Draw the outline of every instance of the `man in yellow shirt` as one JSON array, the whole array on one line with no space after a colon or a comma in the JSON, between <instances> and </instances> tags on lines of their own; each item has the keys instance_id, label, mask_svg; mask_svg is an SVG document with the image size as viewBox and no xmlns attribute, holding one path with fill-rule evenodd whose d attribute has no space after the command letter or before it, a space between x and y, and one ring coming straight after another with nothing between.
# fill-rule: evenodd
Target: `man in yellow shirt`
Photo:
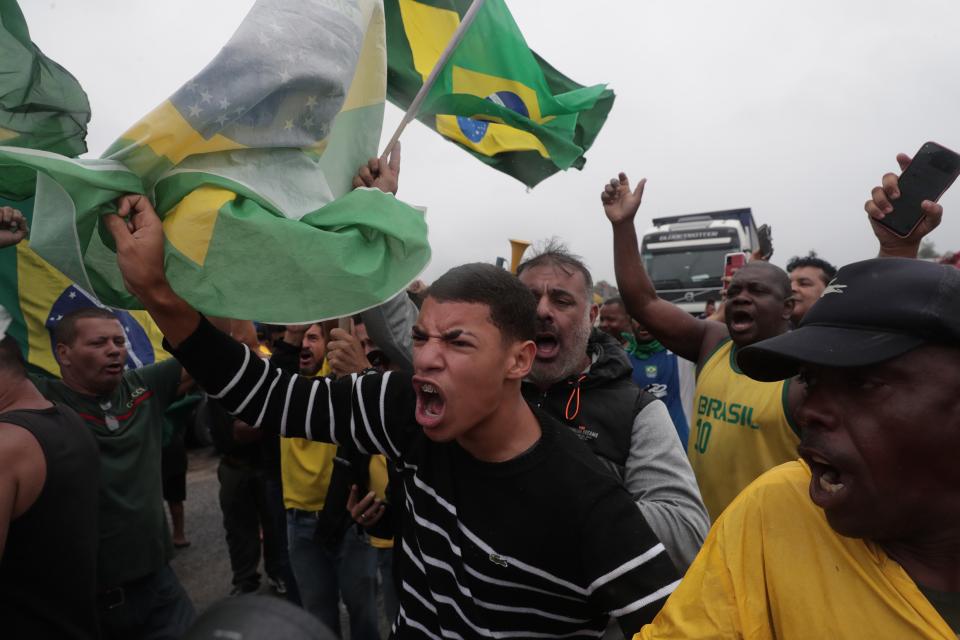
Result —
<instances>
[{"instance_id":1,"label":"man in yellow shirt","mask_svg":"<svg viewBox=\"0 0 960 640\"><path fill-rule=\"evenodd\" d=\"M791 416L800 396L800 386L781 381L769 383L752 381L736 367L736 352L743 347L787 332L794 304L789 277L782 269L763 261L754 261L737 271L728 287L723 322L695 318L677 306L658 297L653 282L646 272L638 248L634 219L640 205L645 180L632 192L625 174L605 185L601 201L613 228L616 281L628 313L669 350L697 365L697 383L691 415L687 453L711 520L715 520L734 497L755 478L772 467L795 458L799 435Z\"/></svg>"},{"instance_id":2,"label":"man in yellow shirt","mask_svg":"<svg viewBox=\"0 0 960 640\"><path fill-rule=\"evenodd\" d=\"M315 615L339 636L340 622L338 602L342 598L347 608L352 639L379 639L375 592L376 586L377 552L354 527L347 525L344 532L337 522L337 531L318 531L320 521L329 524L323 516L335 469L337 446L302 439L280 438L280 451L284 504L287 510L287 525L290 561L304 608ZM299 372L303 375L323 377L332 371L326 360L327 337L321 324L312 324L303 333L298 363ZM348 523L350 518L344 508L335 513Z\"/></svg>"},{"instance_id":3,"label":"man in yellow shirt","mask_svg":"<svg viewBox=\"0 0 960 640\"><path fill-rule=\"evenodd\" d=\"M655 620L638 634L634 640L720 638L955 639L960 631L960 467L956 459L960 441L960 270L911 259L885 258L844 266L795 331L748 346L736 358L746 375L770 382L800 373L808 388L797 415L804 431L799 449L803 461L786 463L760 477L735 499L715 524L694 564Z\"/></svg>"}]
</instances>

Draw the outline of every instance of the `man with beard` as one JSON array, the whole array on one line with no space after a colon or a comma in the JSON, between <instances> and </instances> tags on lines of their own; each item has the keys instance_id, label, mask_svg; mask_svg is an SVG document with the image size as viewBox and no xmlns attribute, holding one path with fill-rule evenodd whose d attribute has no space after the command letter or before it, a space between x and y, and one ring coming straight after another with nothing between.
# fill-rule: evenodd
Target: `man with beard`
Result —
<instances>
[{"instance_id":1,"label":"man with beard","mask_svg":"<svg viewBox=\"0 0 960 640\"><path fill-rule=\"evenodd\" d=\"M802 460L786 463L764 474L735 499L716 522L699 556L656 620L635 637L639 640L731 638L831 638L840 640L917 638L947 640L960 634L960 467L955 459L960 443L960 272L953 268L910 259L884 258L843 266L820 301L811 309L795 331L751 344L738 353L737 362L747 375L766 382L800 374L808 387L797 414L803 434L799 449Z\"/></svg>"},{"instance_id":2,"label":"man with beard","mask_svg":"<svg viewBox=\"0 0 960 640\"><path fill-rule=\"evenodd\" d=\"M203 386L243 420L295 437L342 442L363 452L382 453L401 469L407 507L403 511L402 593L392 637L409 638L526 636L588 639L600 635L611 615L628 631L651 619L678 580L666 552L628 495L569 430L525 404L519 389L536 356L534 300L513 276L491 265L477 264L453 268L431 285L414 329L414 376L392 371L322 381L276 370L252 355L249 349L220 333L172 290L163 273L163 226L146 197L137 195L121 198L117 214L103 218L116 242L118 262L126 287L140 299L166 336L166 344Z\"/></svg>"},{"instance_id":3,"label":"man with beard","mask_svg":"<svg viewBox=\"0 0 960 640\"><path fill-rule=\"evenodd\" d=\"M632 367L619 341L592 326L599 310L592 302L592 276L580 259L555 242L517 267L518 278L537 298L537 350L532 369L522 388L527 401L569 426L580 439L587 443L598 458L622 482L682 573L701 547L709 525L694 477L665 405L632 383Z\"/></svg>"}]
</instances>

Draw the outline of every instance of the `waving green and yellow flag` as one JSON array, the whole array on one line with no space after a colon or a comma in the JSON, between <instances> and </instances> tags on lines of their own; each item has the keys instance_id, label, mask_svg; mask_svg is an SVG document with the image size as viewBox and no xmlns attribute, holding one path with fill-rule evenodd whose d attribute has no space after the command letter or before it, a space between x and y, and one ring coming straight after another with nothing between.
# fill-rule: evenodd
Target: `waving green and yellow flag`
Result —
<instances>
[{"instance_id":1,"label":"waving green and yellow flag","mask_svg":"<svg viewBox=\"0 0 960 640\"><path fill-rule=\"evenodd\" d=\"M531 187L563 168L583 168L585 151L591 146L613 105L614 93L601 84L586 88L565 77L530 50L503 0L487 0L440 74L418 114L419 120L489 165L512 176ZM472 0L385 0L389 56L388 97L393 102L405 110L432 70L470 5Z\"/></svg>"},{"instance_id":2,"label":"waving green and yellow flag","mask_svg":"<svg viewBox=\"0 0 960 640\"><path fill-rule=\"evenodd\" d=\"M46 57L32 41L22 13L14 0L0 0L0 145L46 150L69 156L78 155L86 151L85 137L90 111L88 100L78 81L60 65ZM60 370L53 354L52 331L61 318L74 309L98 305L96 301L36 254L27 240L16 246L0 250L0 304L11 318L6 333L15 339L32 369L55 375ZM128 349L127 367L135 368L169 356L160 347L162 336L146 312L116 311L127 337ZM17 207L31 222L35 179L33 169L5 170L0 188L9 199L0 198L0 206Z\"/></svg>"},{"instance_id":3,"label":"waving green and yellow flag","mask_svg":"<svg viewBox=\"0 0 960 640\"><path fill-rule=\"evenodd\" d=\"M430 258L423 213L377 190L350 190L355 169L377 153L385 99L386 55L383 8L379 1L288 3L281 0L258 0L229 42L206 68L118 139L99 160L73 160L54 153L0 146L0 185L10 168L36 171L36 196L30 241L33 249L106 305L129 309L139 305L123 286L109 233L100 221L121 193L147 193L162 218L167 240L165 268L172 287L193 306L209 314L278 323L303 322L346 315L378 304L401 290L419 274Z\"/></svg>"}]
</instances>

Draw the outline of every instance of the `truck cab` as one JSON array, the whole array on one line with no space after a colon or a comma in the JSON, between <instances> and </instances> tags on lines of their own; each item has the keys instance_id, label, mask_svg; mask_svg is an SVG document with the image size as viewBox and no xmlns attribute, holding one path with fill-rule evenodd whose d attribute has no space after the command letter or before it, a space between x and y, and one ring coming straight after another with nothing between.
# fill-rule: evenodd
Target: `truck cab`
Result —
<instances>
[{"instance_id":1,"label":"truck cab","mask_svg":"<svg viewBox=\"0 0 960 640\"><path fill-rule=\"evenodd\" d=\"M707 299L720 301L726 254L741 251L751 254L757 247L759 242L756 225L750 208L737 209L655 218L642 240L641 253L645 268L660 297L673 303L693 314L702 313Z\"/></svg>"}]
</instances>

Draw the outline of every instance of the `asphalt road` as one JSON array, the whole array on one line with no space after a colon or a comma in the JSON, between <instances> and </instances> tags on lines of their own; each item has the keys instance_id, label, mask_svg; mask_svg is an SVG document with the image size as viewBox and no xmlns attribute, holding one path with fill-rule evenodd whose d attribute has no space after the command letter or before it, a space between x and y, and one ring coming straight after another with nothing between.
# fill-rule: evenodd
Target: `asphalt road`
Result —
<instances>
[{"instance_id":1,"label":"asphalt road","mask_svg":"<svg viewBox=\"0 0 960 640\"><path fill-rule=\"evenodd\" d=\"M231 580L232 575L222 522L222 515L218 501L219 483L217 477L218 458L211 448L188 451L187 498L185 505L185 527L187 539L192 543L188 548L176 550L171 565L190 596L199 615L216 601L228 597L232 587ZM349 626L345 611L341 603L341 623L345 639L349 639ZM381 635L386 639L388 627L382 613L382 604L378 603L381 611ZM274 597L264 581L259 592L265 597Z\"/></svg>"}]
</instances>

